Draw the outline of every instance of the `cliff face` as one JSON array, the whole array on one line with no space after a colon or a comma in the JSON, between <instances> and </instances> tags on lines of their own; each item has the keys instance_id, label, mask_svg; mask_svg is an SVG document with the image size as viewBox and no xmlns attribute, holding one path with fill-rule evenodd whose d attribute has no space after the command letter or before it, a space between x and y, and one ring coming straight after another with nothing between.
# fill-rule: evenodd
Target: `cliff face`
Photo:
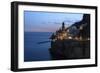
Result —
<instances>
[{"instance_id":1,"label":"cliff face","mask_svg":"<svg viewBox=\"0 0 100 73\"><path fill-rule=\"evenodd\" d=\"M51 45L52 48L50 48L50 53L53 60L69 59L79 59L90 58L90 44L89 46L90 42L89 40L85 41L79 41L73 40L69 39L71 40L62 40L64 41L59 40L55 42L53 42L51 43L52 47Z\"/></svg>"},{"instance_id":2,"label":"cliff face","mask_svg":"<svg viewBox=\"0 0 100 73\"><path fill-rule=\"evenodd\" d=\"M83 17L84 18L80 21L73 24L72 26L76 26L78 29L80 26L84 26L81 32L81 34L83 38L87 38L90 37L90 14L84 14ZM79 33L78 35L80 35Z\"/></svg>"}]
</instances>

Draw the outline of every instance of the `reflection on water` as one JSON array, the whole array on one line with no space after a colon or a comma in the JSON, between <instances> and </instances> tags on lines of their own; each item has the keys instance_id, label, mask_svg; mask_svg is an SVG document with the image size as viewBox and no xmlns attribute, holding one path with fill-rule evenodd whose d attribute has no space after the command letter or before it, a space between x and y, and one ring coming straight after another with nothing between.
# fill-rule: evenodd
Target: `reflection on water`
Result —
<instances>
[{"instance_id":1,"label":"reflection on water","mask_svg":"<svg viewBox=\"0 0 100 73\"><path fill-rule=\"evenodd\" d=\"M50 42L43 44L38 44L38 42L45 41L47 41L50 36L52 33L50 32L25 32L24 35L24 60L25 62L30 61L41 61L50 60L51 58L49 51L50 46Z\"/></svg>"}]
</instances>

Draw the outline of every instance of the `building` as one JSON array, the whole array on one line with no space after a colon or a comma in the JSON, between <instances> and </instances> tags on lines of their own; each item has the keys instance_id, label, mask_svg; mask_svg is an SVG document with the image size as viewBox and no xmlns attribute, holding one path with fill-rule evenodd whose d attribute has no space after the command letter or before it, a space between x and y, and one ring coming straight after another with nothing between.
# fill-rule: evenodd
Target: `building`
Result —
<instances>
[{"instance_id":1,"label":"building","mask_svg":"<svg viewBox=\"0 0 100 73\"><path fill-rule=\"evenodd\" d=\"M54 33L52 34L51 39L55 41L56 40L61 40L68 39L68 35L69 36L67 28L65 28L65 25L63 21L62 26L62 27L58 29L60 30L58 30Z\"/></svg>"}]
</instances>

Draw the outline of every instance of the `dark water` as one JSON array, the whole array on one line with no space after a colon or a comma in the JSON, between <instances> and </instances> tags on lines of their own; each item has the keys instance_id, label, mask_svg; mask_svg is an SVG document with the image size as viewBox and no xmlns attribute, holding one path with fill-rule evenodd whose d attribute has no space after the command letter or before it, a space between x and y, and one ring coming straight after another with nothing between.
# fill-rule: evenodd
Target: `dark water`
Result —
<instances>
[{"instance_id":1,"label":"dark water","mask_svg":"<svg viewBox=\"0 0 100 73\"><path fill-rule=\"evenodd\" d=\"M50 60L51 59L49 51L50 46L50 42L41 44L38 44L38 42L49 41L49 38L52 33L50 32L25 32L24 35L24 60L25 62L30 61L41 61Z\"/></svg>"}]
</instances>

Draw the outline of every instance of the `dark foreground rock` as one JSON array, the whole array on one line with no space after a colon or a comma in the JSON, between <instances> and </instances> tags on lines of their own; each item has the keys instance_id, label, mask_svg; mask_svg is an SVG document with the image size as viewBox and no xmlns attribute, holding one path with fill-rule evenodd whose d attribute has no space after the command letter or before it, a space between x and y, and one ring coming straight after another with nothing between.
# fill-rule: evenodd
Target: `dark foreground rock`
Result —
<instances>
[{"instance_id":1,"label":"dark foreground rock","mask_svg":"<svg viewBox=\"0 0 100 73\"><path fill-rule=\"evenodd\" d=\"M53 60L57 60L68 59L79 59L90 58L90 41L88 40L81 40L81 41L69 39L67 40L62 40L64 41L58 40L54 42L51 42L51 48L49 49L50 51L51 56Z\"/></svg>"}]
</instances>

